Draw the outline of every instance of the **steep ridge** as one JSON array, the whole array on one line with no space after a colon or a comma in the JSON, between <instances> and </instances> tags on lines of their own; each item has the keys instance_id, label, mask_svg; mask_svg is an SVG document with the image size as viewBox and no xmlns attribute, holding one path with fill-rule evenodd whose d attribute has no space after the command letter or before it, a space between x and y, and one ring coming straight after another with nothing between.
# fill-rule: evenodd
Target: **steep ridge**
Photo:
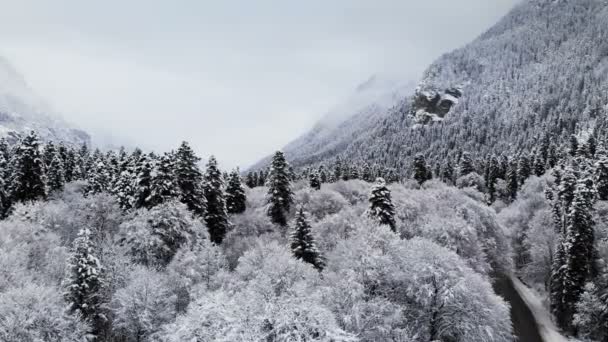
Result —
<instances>
[{"instance_id":1,"label":"steep ridge","mask_svg":"<svg viewBox=\"0 0 608 342\"><path fill-rule=\"evenodd\" d=\"M415 153L424 153L430 163L438 163L455 153L470 151L482 156L491 153L515 153L524 148L531 149L542 135L547 134L554 139L562 139L579 130L592 126L596 119L604 115L608 99L608 3L601 0L528 0L517 6L493 27L469 44L441 57L426 70L416 90L405 96L385 113L360 118L344 124L357 134L351 136L352 140L328 141L327 145L336 146L330 153L305 153L305 147L294 149L292 144L288 145L288 156L295 165L312 164L331 161L336 155L353 162L369 161L396 168L406 174ZM317 139L308 139L304 147L316 146ZM437 94L437 100L451 100L428 105ZM440 120L428 120L427 114L435 114Z\"/></svg>"},{"instance_id":2,"label":"steep ridge","mask_svg":"<svg viewBox=\"0 0 608 342\"><path fill-rule=\"evenodd\" d=\"M49 108L42 98L32 91L28 86L22 75L12 67L6 59L0 57L0 137L5 137L10 141L15 141L24 133L34 129L44 140L62 141L73 144L79 144L90 141L89 135L83 131L73 128Z\"/></svg>"}]
</instances>

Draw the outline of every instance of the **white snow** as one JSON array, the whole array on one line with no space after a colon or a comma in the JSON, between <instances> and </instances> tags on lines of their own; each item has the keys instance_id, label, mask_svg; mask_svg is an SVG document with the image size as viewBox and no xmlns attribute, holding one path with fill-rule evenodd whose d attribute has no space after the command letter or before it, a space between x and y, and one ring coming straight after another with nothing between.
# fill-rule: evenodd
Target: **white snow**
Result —
<instances>
[{"instance_id":1,"label":"white snow","mask_svg":"<svg viewBox=\"0 0 608 342\"><path fill-rule=\"evenodd\" d=\"M540 300L533 291L526 286L518 279L513 274L510 277L517 291L523 300L524 300L531 311L537 323L541 336L545 342L568 342L569 340L560 333L559 330L552 321L550 313L545 309Z\"/></svg>"}]
</instances>

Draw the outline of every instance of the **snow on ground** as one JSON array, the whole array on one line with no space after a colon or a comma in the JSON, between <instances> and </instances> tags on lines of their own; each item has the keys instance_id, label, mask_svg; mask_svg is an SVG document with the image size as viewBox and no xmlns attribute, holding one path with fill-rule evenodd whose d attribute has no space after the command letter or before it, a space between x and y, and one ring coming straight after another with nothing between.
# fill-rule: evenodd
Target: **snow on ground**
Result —
<instances>
[{"instance_id":1,"label":"snow on ground","mask_svg":"<svg viewBox=\"0 0 608 342\"><path fill-rule=\"evenodd\" d=\"M543 306L540 299L536 296L534 292L526 286L518 279L513 275L511 275L511 279L517 291L521 297L526 303L534 316L538 326L540 334L545 342L568 342L569 340L560 333L559 330L552 321L550 314Z\"/></svg>"}]
</instances>

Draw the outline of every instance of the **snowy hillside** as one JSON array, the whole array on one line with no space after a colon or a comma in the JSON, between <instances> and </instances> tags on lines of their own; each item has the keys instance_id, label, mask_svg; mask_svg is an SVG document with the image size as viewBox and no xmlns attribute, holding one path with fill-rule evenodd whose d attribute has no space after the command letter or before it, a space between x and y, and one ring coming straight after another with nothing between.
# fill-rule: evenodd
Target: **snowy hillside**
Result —
<instances>
[{"instance_id":1,"label":"snowy hillside","mask_svg":"<svg viewBox=\"0 0 608 342\"><path fill-rule=\"evenodd\" d=\"M491 152L516 153L521 149L534 146L536 139L543 134L553 134L558 140L594 123L608 101L608 2L595 0L575 0L554 1L534 0L522 2L493 27L467 46L442 56L426 70L416 90L403 95L397 108L386 107L369 113L361 112L355 118L343 123L337 134L321 139L314 139L316 130L288 145L285 149L295 165L314 163L331 160L337 155L353 161L371 161L407 171L414 155L421 152L433 163L443 160L459 150L475 152L480 157ZM430 119L442 117L441 122L421 126L417 123L439 120L424 120L429 111L433 115ZM431 100L438 94L435 105ZM327 146L324 150L317 146Z\"/></svg>"},{"instance_id":2,"label":"snowy hillside","mask_svg":"<svg viewBox=\"0 0 608 342\"><path fill-rule=\"evenodd\" d=\"M14 141L24 132L35 130L45 140L51 140L64 141L78 144L89 141L90 137L85 132L71 127L51 110L44 100L31 90L21 74L13 68L7 60L0 56L0 135Z\"/></svg>"},{"instance_id":3,"label":"snowy hillside","mask_svg":"<svg viewBox=\"0 0 608 342\"><path fill-rule=\"evenodd\" d=\"M374 75L357 87L351 96L331 110L307 133L290 143L283 149L287 156L291 158L295 165L311 163L317 160L331 157L344 150L348 144L362 134L369 127L379 120L387 116L391 108L397 106L407 95L412 93L415 88L415 81L401 81L384 76ZM271 158L266 158L256 166L264 166Z\"/></svg>"}]
</instances>

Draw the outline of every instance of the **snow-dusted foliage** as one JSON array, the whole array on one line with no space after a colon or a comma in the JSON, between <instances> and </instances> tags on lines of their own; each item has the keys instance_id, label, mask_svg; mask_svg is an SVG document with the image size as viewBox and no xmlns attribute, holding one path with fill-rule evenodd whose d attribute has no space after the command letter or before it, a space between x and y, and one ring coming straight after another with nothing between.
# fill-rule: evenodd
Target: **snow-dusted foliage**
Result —
<instances>
[{"instance_id":1,"label":"snow-dusted foliage","mask_svg":"<svg viewBox=\"0 0 608 342\"><path fill-rule=\"evenodd\" d=\"M185 205L172 200L149 210L144 208L135 211L132 218L124 222L121 227L125 240L135 261L145 265L167 265L172 259L175 254L181 247L190 243L194 243L205 236L204 226L197 220L193 218Z\"/></svg>"}]
</instances>

